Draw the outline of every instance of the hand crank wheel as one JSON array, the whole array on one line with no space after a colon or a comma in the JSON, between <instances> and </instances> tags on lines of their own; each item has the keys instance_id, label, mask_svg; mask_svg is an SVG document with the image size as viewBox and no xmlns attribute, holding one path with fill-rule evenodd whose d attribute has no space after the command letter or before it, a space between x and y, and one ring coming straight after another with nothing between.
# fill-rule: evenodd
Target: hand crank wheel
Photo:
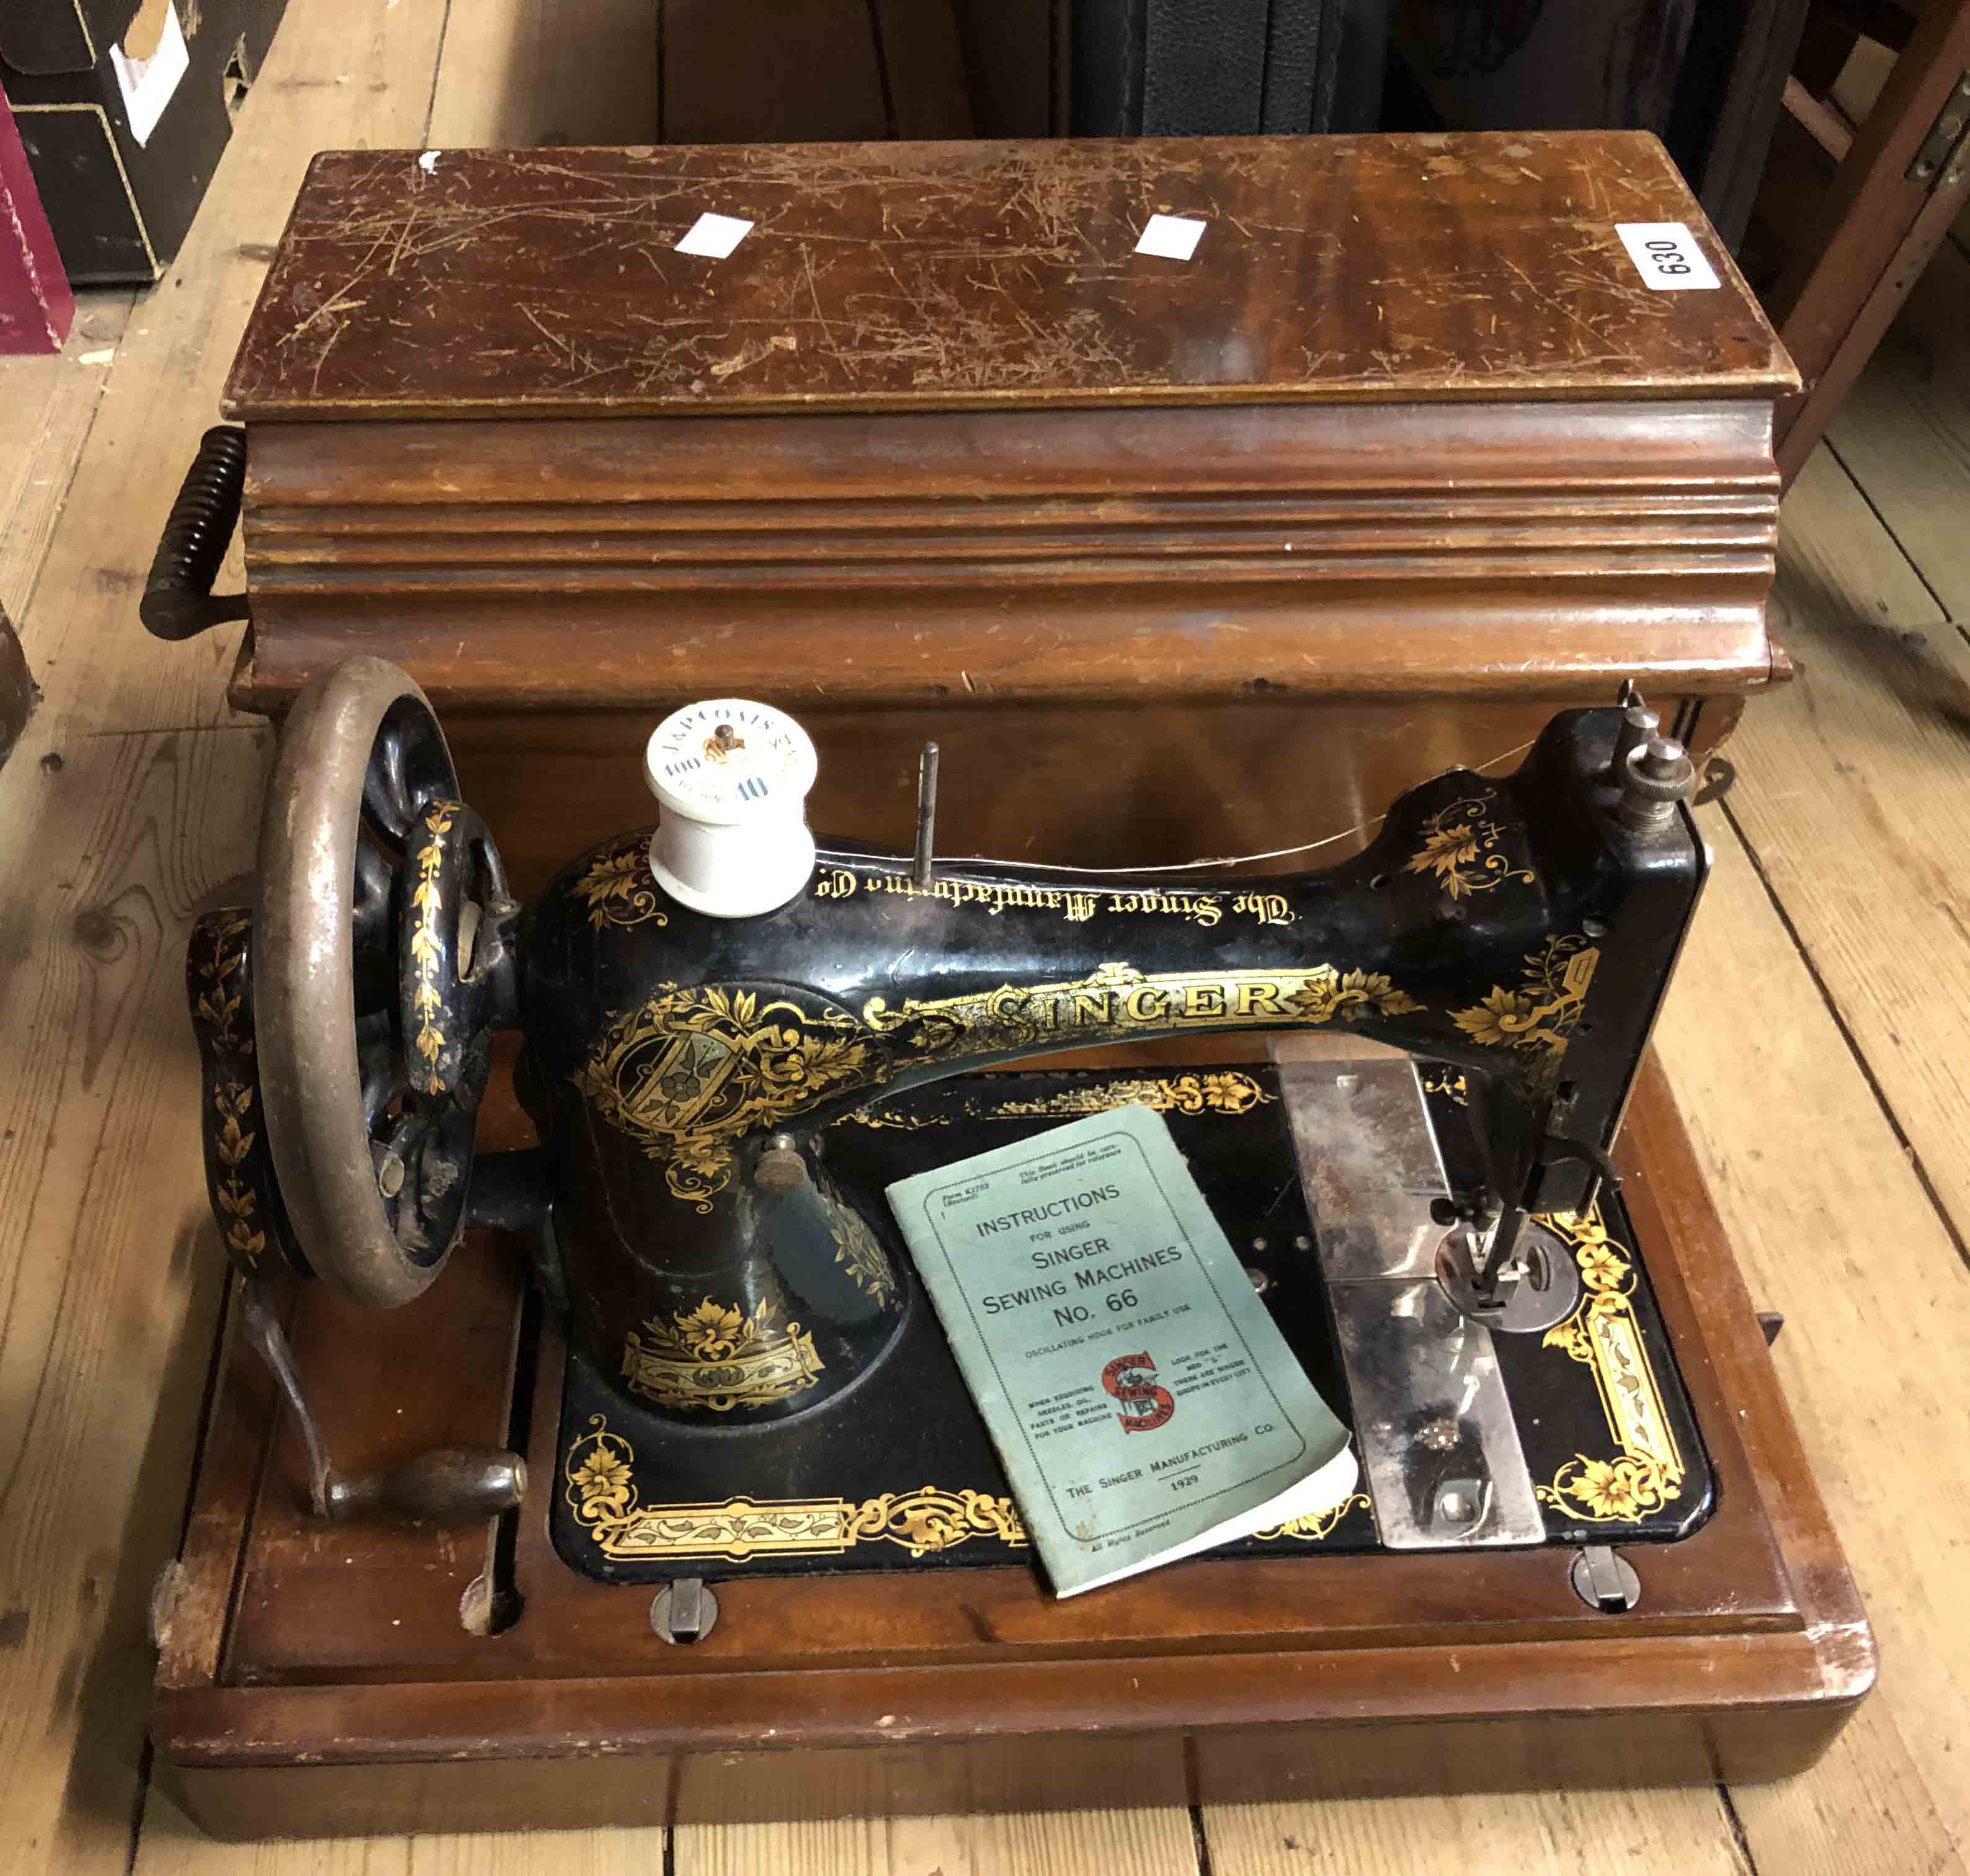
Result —
<instances>
[{"instance_id":1,"label":"hand crank wheel","mask_svg":"<svg viewBox=\"0 0 1970 1876\"><path fill-rule=\"evenodd\" d=\"M257 1052L270 1148L294 1233L317 1270L366 1303L389 1307L411 1301L435 1278L463 1227L476 1112L488 1075L491 1029L515 1015L509 931L514 912L496 850L479 818L460 800L453 765L427 701L405 673L381 659L350 660L310 684L284 726L262 827L255 938Z\"/></svg>"}]
</instances>

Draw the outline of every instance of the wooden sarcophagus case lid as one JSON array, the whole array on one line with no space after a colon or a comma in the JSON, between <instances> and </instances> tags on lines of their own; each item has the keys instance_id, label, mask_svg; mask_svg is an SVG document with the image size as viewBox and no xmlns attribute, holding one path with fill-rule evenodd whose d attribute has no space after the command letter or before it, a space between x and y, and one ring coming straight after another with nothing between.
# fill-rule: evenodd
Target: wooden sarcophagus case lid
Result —
<instances>
[{"instance_id":1,"label":"wooden sarcophagus case lid","mask_svg":"<svg viewBox=\"0 0 1970 1876\"><path fill-rule=\"evenodd\" d=\"M395 659L426 688L523 888L590 838L649 819L640 746L658 717L693 697L749 695L794 710L821 746L815 827L907 844L920 743L943 746L939 850L1091 865L1146 864L1278 849L1360 826L1405 785L1454 763L1508 769L1556 706L1610 701L1627 678L1702 746L1774 672L1764 618L1777 524L1770 411L1796 376L1661 145L1643 134L327 153L312 166L242 346L226 402L249 431L243 535L252 621L234 701L278 717L310 675L359 650ZM1202 224L1188 259L1141 249L1155 216ZM707 214L751 224L722 256L683 239Z\"/></svg>"}]
</instances>

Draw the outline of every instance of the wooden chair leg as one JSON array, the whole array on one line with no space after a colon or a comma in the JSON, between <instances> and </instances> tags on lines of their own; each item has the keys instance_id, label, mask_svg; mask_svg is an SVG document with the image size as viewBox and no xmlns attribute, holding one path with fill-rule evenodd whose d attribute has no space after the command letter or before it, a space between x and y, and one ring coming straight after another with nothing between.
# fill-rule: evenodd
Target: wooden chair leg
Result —
<instances>
[{"instance_id":1,"label":"wooden chair leg","mask_svg":"<svg viewBox=\"0 0 1970 1876\"><path fill-rule=\"evenodd\" d=\"M1970 194L1970 109L1954 99L1970 66L1970 0L1933 6L1915 29L1883 93L1835 175L1821 212L1816 233L1773 294L1768 307L1806 384L1803 394L1781 406L1778 417L1780 467L1788 481L1796 473ZM1924 173L1916 158L1939 127L1946 132L1946 153Z\"/></svg>"}]
</instances>

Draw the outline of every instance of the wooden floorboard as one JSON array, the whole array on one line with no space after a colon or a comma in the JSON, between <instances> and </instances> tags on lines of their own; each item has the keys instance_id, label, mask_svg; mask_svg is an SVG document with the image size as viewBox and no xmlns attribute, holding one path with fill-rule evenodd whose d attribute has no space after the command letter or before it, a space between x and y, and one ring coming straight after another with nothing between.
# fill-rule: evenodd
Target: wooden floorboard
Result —
<instances>
[{"instance_id":1,"label":"wooden floorboard","mask_svg":"<svg viewBox=\"0 0 1970 1876\"><path fill-rule=\"evenodd\" d=\"M198 1184L197 1064L182 1004L184 945L200 902L249 866L269 742L264 727L187 729L224 723L225 636L167 648L141 634L134 608L166 509L200 431L215 417L218 383L308 152L323 144L419 138L444 14L442 0L364 0L361 8L314 2L291 8L179 263L129 308L100 395L18 623L46 701L0 775L0 1835L21 1871L122 1872L130 1866L152 1657L144 1619L151 1577L175 1548L223 1262ZM31 503L36 475L8 476Z\"/></svg>"},{"instance_id":2,"label":"wooden floorboard","mask_svg":"<svg viewBox=\"0 0 1970 1876\"><path fill-rule=\"evenodd\" d=\"M1736 790L1705 815L1718 870L1661 1029L1667 1062L1755 1294L1789 1317L1775 1358L1883 1643L1883 1685L1820 1768L1784 1786L1734 1790L1215 1806L1194 1821L1175 1764L1146 1767L1142 1809L789 1827L711 1822L660 1830L239 1848L206 1842L151 1793L135 1844L138 1876L657 1871L987 1872L1235 1872L1628 1870L1838 1876L1959 1869L1970 1821L1970 1624L1958 1588L1970 1566L1970 1152L1960 1064L1970 1058L1970 408L1952 388L1970 378L1897 356L1872 369L1786 505L1783 633L1805 671L1790 691L1756 703L1735 745ZM167 648L141 637L133 606L169 497L216 400L241 324L308 154L330 145L635 141L652 136L656 76L649 0L294 0L181 262L119 321L112 295L93 301L67 359L0 366L0 577L49 698L0 780L0 1834L22 1872L131 1868L148 1656L141 1618L151 1572L174 1541L219 1263L198 1183L196 1070L177 986L185 927L198 901L248 863L266 740L231 723L222 697L232 633Z\"/></svg>"},{"instance_id":3,"label":"wooden floorboard","mask_svg":"<svg viewBox=\"0 0 1970 1876\"><path fill-rule=\"evenodd\" d=\"M1802 476L1786 506L1788 551L1780 584L1787 641L1805 678L1754 707L1731 753L1741 780L1731 810L1836 1011L1877 1083L1900 1133L1962 1239L1970 1225L1970 1094L1962 1070L1970 1055L1970 644L1950 626L1862 494L1824 450Z\"/></svg>"},{"instance_id":4,"label":"wooden floorboard","mask_svg":"<svg viewBox=\"0 0 1970 1876\"><path fill-rule=\"evenodd\" d=\"M1825 1762L1806 1778L1731 1794L1760 1870L1920 1870L1949 1867L1970 1818L1970 1761L1960 1748L1965 1688L1970 1686L1970 1623L1952 1588L1970 1565L1970 1444L1955 1436L1970 1400L1963 1364L1950 1352L1970 1330L1970 1280L1934 1204L1899 1148L1894 1127L1722 808L1702 815L1718 860L1657 1036L1709 1184L1755 1303L1786 1318L1773 1355L1816 1477L1861 1586L1885 1661L1881 1687Z\"/></svg>"},{"instance_id":5,"label":"wooden floorboard","mask_svg":"<svg viewBox=\"0 0 1970 1876\"><path fill-rule=\"evenodd\" d=\"M779 1876L793 1871L817 1876L1102 1876L1123 1871L1132 1876L1195 1876L1199 1868L1190 1812L1180 1803L1104 1812L1052 1811L984 1817L935 1816L810 1824L706 1824L677 1828L673 1876Z\"/></svg>"},{"instance_id":6,"label":"wooden floorboard","mask_svg":"<svg viewBox=\"0 0 1970 1876\"><path fill-rule=\"evenodd\" d=\"M1402 1876L1468 1876L1476 1871L1510 1871L1518 1876L1601 1876L1601 1872L1673 1870L1693 1876L1749 1876L1718 1793L1711 1790L1668 1792L1569 1793L1484 1797L1333 1800L1284 1805L1246 1804L1211 1807L1205 1813L1212 1876L1308 1876L1308 1872L1402 1872Z\"/></svg>"},{"instance_id":7,"label":"wooden floorboard","mask_svg":"<svg viewBox=\"0 0 1970 1876\"><path fill-rule=\"evenodd\" d=\"M54 528L128 320L134 295L128 289L86 290L79 298L76 320L61 353L44 358L9 358L0 363L0 610L17 618L25 615Z\"/></svg>"},{"instance_id":8,"label":"wooden floorboard","mask_svg":"<svg viewBox=\"0 0 1970 1876\"><path fill-rule=\"evenodd\" d=\"M433 148L646 144L658 138L655 0L453 0L424 140Z\"/></svg>"},{"instance_id":9,"label":"wooden floorboard","mask_svg":"<svg viewBox=\"0 0 1970 1876\"><path fill-rule=\"evenodd\" d=\"M10 831L0 866L0 1601L10 1644L0 1650L0 1788L9 1845L31 1868L121 1872L127 1861L153 1657L145 1640L144 1610L151 1578L175 1549L222 1264L216 1237L198 1187L197 1061L182 1007L183 951L194 909L217 885L249 864L265 753L264 730L72 738L51 698L0 775L0 824Z\"/></svg>"},{"instance_id":10,"label":"wooden floorboard","mask_svg":"<svg viewBox=\"0 0 1970 1876\"><path fill-rule=\"evenodd\" d=\"M1966 521L1970 519L1970 372L1946 369L1906 343L1890 343L1864 372L1835 420L1829 438L1839 459L1882 513L1892 517L1892 531L1936 604L1953 621L1970 624L1970 538L1966 538ZM1970 316L1970 304L1959 307L1959 317Z\"/></svg>"},{"instance_id":11,"label":"wooden floorboard","mask_svg":"<svg viewBox=\"0 0 1970 1876\"><path fill-rule=\"evenodd\" d=\"M135 605L171 502L204 428L218 420L219 395L237 342L308 160L321 148L421 144L447 8L446 0L304 0L289 8L180 257L134 309L30 605L16 621L29 659L46 688L57 673L74 727L93 731L173 729L230 721L223 692L240 630L226 627L184 645L161 645L142 632ZM237 587L239 568L236 549L219 584Z\"/></svg>"},{"instance_id":12,"label":"wooden floorboard","mask_svg":"<svg viewBox=\"0 0 1970 1876\"><path fill-rule=\"evenodd\" d=\"M661 1828L492 1835L426 1834L410 1837L255 1845L220 1844L205 1837L164 1799L152 1797L130 1876L662 1876L665 1871L665 1832ZM781 1865L790 1872L813 1866Z\"/></svg>"}]
</instances>

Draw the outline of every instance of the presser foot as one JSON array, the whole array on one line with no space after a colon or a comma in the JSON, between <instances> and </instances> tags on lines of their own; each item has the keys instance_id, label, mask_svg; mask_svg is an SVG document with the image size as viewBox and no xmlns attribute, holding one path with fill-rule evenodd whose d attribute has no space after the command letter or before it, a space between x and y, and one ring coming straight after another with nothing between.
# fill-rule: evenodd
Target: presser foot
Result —
<instances>
[{"instance_id":1,"label":"presser foot","mask_svg":"<svg viewBox=\"0 0 1970 1876\"><path fill-rule=\"evenodd\" d=\"M1461 1224L1446 1235L1437 1253L1434 1273L1438 1283L1460 1315L1492 1331L1516 1334L1543 1332L1569 1318L1578 1305L1581 1293L1580 1276L1574 1260L1551 1232L1530 1220L1522 1227L1510 1260L1488 1286L1477 1275L1479 1247L1471 1228Z\"/></svg>"}]
</instances>

